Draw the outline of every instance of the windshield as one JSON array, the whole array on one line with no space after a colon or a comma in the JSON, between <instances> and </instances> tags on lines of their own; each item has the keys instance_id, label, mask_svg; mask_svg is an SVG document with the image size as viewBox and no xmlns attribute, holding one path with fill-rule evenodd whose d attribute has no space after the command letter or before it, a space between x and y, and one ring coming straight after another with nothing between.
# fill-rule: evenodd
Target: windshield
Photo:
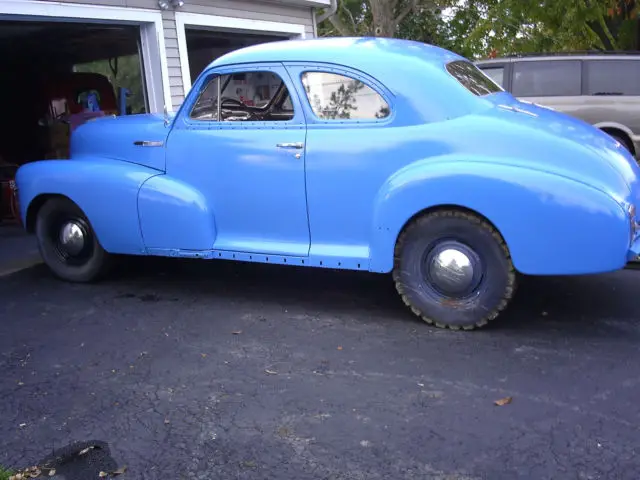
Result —
<instances>
[{"instance_id":1,"label":"windshield","mask_svg":"<svg viewBox=\"0 0 640 480\"><path fill-rule=\"evenodd\" d=\"M500 86L481 71L480 69L470 62L462 60L449 62L446 66L447 71L460 83L469 91L476 95L481 96L504 91Z\"/></svg>"}]
</instances>

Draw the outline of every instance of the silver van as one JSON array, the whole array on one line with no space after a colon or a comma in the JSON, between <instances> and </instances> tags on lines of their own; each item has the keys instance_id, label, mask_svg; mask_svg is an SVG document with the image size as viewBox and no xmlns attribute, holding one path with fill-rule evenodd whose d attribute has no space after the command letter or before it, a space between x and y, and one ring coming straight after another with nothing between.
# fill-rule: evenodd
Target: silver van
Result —
<instances>
[{"instance_id":1,"label":"silver van","mask_svg":"<svg viewBox=\"0 0 640 480\"><path fill-rule=\"evenodd\" d=\"M598 53L568 53L545 55L522 55L478 61L476 65L498 84L518 98L549 107L584 120L608 133L629 149L636 158L640 160L640 53Z\"/></svg>"}]
</instances>

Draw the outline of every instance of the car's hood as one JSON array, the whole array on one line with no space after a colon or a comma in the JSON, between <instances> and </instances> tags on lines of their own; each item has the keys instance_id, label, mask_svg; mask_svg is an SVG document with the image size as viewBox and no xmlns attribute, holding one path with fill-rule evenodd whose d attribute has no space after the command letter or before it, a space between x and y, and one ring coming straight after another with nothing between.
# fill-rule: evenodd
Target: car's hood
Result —
<instances>
[{"instance_id":1,"label":"car's hood","mask_svg":"<svg viewBox=\"0 0 640 480\"><path fill-rule=\"evenodd\" d=\"M164 146L166 138L170 129L166 124L164 115L150 114L100 118L87 122L74 131L71 138L71 158L76 159L102 157L139 164L162 171L165 171L165 151Z\"/></svg>"},{"instance_id":2,"label":"car's hood","mask_svg":"<svg viewBox=\"0 0 640 480\"><path fill-rule=\"evenodd\" d=\"M479 116L484 125L480 130L486 134L488 129L495 135L497 131L504 141L491 143L492 152L498 150L498 157L509 158L510 163L516 158L528 167L543 170L576 179L608 193L627 200L633 195L633 201L640 208L638 193L640 189L640 168L631 154L614 139L597 128L579 119L553 110L549 108L518 100L509 94L505 93L488 96L493 107L483 111Z\"/></svg>"}]
</instances>

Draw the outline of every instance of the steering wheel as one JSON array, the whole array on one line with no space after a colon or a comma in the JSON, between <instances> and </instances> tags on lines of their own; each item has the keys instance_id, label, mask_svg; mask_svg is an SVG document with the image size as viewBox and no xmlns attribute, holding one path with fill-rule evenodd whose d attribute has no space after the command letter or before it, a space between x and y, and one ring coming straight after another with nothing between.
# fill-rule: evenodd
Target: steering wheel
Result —
<instances>
[{"instance_id":1,"label":"steering wheel","mask_svg":"<svg viewBox=\"0 0 640 480\"><path fill-rule=\"evenodd\" d=\"M222 106L226 103L224 102L229 102L234 104L238 106L243 108L247 106L241 101L237 99L229 97L222 97L221 102L221 106Z\"/></svg>"},{"instance_id":2,"label":"steering wheel","mask_svg":"<svg viewBox=\"0 0 640 480\"><path fill-rule=\"evenodd\" d=\"M242 109L244 114L245 112L249 117L252 120L259 118L255 113L250 111L251 110L246 110L247 106L241 101L237 99L229 97L221 97L221 108L225 108L225 103L231 103L236 105Z\"/></svg>"}]
</instances>

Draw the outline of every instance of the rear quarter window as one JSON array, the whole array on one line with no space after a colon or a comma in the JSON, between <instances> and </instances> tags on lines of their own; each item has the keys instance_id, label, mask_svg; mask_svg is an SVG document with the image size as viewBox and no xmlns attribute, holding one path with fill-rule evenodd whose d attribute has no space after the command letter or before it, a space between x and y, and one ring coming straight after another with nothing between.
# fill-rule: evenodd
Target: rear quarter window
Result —
<instances>
[{"instance_id":1,"label":"rear quarter window","mask_svg":"<svg viewBox=\"0 0 640 480\"><path fill-rule=\"evenodd\" d=\"M482 72L479 68L469 61L461 60L449 62L446 66L447 71L460 83L469 91L478 96L482 96L503 91L502 87Z\"/></svg>"}]
</instances>

